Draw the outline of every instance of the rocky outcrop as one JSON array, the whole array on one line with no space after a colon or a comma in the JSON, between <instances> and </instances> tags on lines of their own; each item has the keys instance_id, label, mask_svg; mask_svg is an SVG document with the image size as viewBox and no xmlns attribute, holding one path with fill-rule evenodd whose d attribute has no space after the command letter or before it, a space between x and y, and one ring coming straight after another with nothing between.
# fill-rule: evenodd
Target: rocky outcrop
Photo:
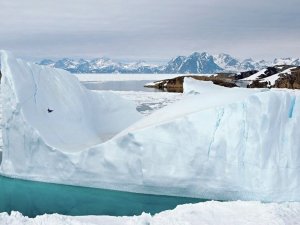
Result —
<instances>
[{"instance_id":1,"label":"rocky outcrop","mask_svg":"<svg viewBox=\"0 0 300 225\"><path fill-rule=\"evenodd\" d=\"M300 67L296 67L292 65L275 65L277 66L268 67L260 71L253 70L240 73L235 76L236 82L247 82L247 86L246 84L245 87L252 88L281 88L298 89L300 88L299 75Z\"/></svg>"},{"instance_id":2,"label":"rocky outcrop","mask_svg":"<svg viewBox=\"0 0 300 225\"><path fill-rule=\"evenodd\" d=\"M237 80L242 79L249 77L254 74L258 72L258 70L251 70L249 71L242 72L240 73L235 75L235 79Z\"/></svg>"},{"instance_id":3,"label":"rocky outcrop","mask_svg":"<svg viewBox=\"0 0 300 225\"><path fill-rule=\"evenodd\" d=\"M254 81L246 86L248 87L246 88L268 88L270 84L268 83L270 82L261 82L260 80L256 80Z\"/></svg>"},{"instance_id":4,"label":"rocky outcrop","mask_svg":"<svg viewBox=\"0 0 300 225\"><path fill-rule=\"evenodd\" d=\"M279 76L281 77L277 80L276 81L274 87L279 88L297 89L300 89L300 68L298 68L291 71L291 74L287 75L283 76L285 75Z\"/></svg>"},{"instance_id":5,"label":"rocky outcrop","mask_svg":"<svg viewBox=\"0 0 300 225\"><path fill-rule=\"evenodd\" d=\"M281 88L296 89L300 89L300 67L297 67L289 65L277 65L279 66L268 67L265 69L260 71L254 70L247 71L236 74L232 73L220 73L210 76L203 76L189 75L176 77L171 79L167 79L154 82L144 86L147 87L156 88L162 90L170 92L183 92L183 82L185 77L191 77L197 80L208 81L212 81L214 84L226 87L233 87L240 86L238 87L257 88ZM248 80L244 78L250 78Z\"/></svg>"},{"instance_id":6,"label":"rocky outcrop","mask_svg":"<svg viewBox=\"0 0 300 225\"><path fill-rule=\"evenodd\" d=\"M275 66L276 67L267 67L264 73L265 74L260 75L259 79L260 78L263 78L271 76L280 72L284 70L283 69L279 69L279 68Z\"/></svg>"},{"instance_id":7,"label":"rocky outcrop","mask_svg":"<svg viewBox=\"0 0 300 225\"><path fill-rule=\"evenodd\" d=\"M186 77L190 77L195 79L196 80L208 81L212 81L214 84L226 87L235 87L237 86L234 81L234 77L230 77L222 75L210 76L194 76L188 75L190 76L181 76L170 79L167 79L154 82L150 84L145 85L145 87L154 88L170 92L183 92L183 86L184 78Z\"/></svg>"}]
</instances>

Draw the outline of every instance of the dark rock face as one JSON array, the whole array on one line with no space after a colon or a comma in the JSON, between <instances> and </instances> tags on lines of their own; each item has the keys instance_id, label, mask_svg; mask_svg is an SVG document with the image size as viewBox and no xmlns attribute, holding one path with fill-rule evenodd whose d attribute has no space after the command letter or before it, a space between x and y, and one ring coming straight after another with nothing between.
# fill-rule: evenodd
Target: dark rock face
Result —
<instances>
[{"instance_id":1,"label":"dark rock face","mask_svg":"<svg viewBox=\"0 0 300 225\"><path fill-rule=\"evenodd\" d=\"M236 80L243 79L249 77L254 74L260 71L255 70L251 70L249 71L241 72L240 74L236 74L235 77Z\"/></svg>"},{"instance_id":2,"label":"dark rock face","mask_svg":"<svg viewBox=\"0 0 300 225\"><path fill-rule=\"evenodd\" d=\"M180 76L175 78L162 80L154 82L154 85L150 86L144 86L146 87L155 88L163 90L170 92L183 92L183 88L184 78L186 77L190 77L196 80L208 81L212 81L214 84L222 86L232 88L230 87L234 87L238 86L235 83L233 78L228 77L224 78L225 77L209 76L192 76L188 75L190 76Z\"/></svg>"},{"instance_id":3,"label":"dark rock face","mask_svg":"<svg viewBox=\"0 0 300 225\"><path fill-rule=\"evenodd\" d=\"M296 68L298 69L292 70L291 74L284 76L285 75L280 76L280 77L275 83L274 87L279 88L297 89L300 89L300 68Z\"/></svg>"},{"instance_id":4,"label":"dark rock face","mask_svg":"<svg viewBox=\"0 0 300 225\"><path fill-rule=\"evenodd\" d=\"M260 80L256 80L254 81L250 84L246 87L248 88L267 88L269 84L268 82L260 82Z\"/></svg>"},{"instance_id":5,"label":"dark rock face","mask_svg":"<svg viewBox=\"0 0 300 225\"><path fill-rule=\"evenodd\" d=\"M296 89L300 89L300 67L297 67L293 69L291 68L295 66L286 65L282 65L284 66L280 66L268 67L263 74L258 77L258 78L246 86L249 88L281 88ZM279 76L275 82L275 84L271 84L271 82L264 81L263 79L271 76L275 74Z\"/></svg>"},{"instance_id":6,"label":"dark rock face","mask_svg":"<svg viewBox=\"0 0 300 225\"><path fill-rule=\"evenodd\" d=\"M260 75L259 78L262 79L273 75L280 72L278 68L274 67L267 67L265 72L263 73L265 74Z\"/></svg>"}]
</instances>

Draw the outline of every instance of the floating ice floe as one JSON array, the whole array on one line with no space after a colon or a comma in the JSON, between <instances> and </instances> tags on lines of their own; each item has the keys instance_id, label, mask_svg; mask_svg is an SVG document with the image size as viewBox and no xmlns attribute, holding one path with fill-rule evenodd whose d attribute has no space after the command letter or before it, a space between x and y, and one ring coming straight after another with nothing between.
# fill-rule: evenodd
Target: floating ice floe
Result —
<instances>
[{"instance_id":1,"label":"floating ice floe","mask_svg":"<svg viewBox=\"0 0 300 225\"><path fill-rule=\"evenodd\" d=\"M199 95L188 95L182 100L159 110L148 116L141 119L133 104L110 93L97 93L86 90L75 77L64 71L30 64L17 59L3 51L2 59L3 123L3 158L0 171L3 175L25 179L119 190L135 192L229 200L236 199L274 201L300 201L300 100L298 91L286 90L251 89L235 88L231 89L215 87L214 85L196 81L195 87L190 88L188 82L184 86L190 91L198 91Z\"/></svg>"}]
</instances>

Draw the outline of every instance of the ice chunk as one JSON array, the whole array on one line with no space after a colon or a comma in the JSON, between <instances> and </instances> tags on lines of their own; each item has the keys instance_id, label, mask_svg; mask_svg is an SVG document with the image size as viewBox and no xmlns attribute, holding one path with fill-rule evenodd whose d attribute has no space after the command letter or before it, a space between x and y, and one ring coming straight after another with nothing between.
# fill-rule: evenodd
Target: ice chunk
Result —
<instances>
[{"instance_id":1,"label":"ice chunk","mask_svg":"<svg viewBox=\"0 0 300 225\"><path fill-rule=\"evenodd\" d=\"M193 78L187 77L185 77L184 80L183 87L184 93L201 93L216 92L222 90L228 89L228 88L217 85L214 85L212 81L203 81L197 80Z\"/></svg>"}]
</instances>

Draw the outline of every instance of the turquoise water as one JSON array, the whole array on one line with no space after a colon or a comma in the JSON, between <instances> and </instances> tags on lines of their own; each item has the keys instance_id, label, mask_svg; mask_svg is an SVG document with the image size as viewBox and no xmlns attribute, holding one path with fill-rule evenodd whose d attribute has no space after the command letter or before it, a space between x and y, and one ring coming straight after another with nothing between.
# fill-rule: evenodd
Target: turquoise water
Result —
<instances>
[{"instance_id":1,"label":"turquoise water","mask_svg":"<svg viewBox=\"0 0 300 225\"><path fill-rule=\"evenodd\" d=\"M140 194L99 189L79 187L63 185L51 184L13 179L0 176L0 212L5 212L18 211L27 216L33 217L47 213L56 213L66 215L98 215L127 216L138 215L144 212L154 214L169 209L174 209L177 205L187 203L194 203L204 201L200 199L176 197L163 196Z\"/></svg>"}]
</instances>

